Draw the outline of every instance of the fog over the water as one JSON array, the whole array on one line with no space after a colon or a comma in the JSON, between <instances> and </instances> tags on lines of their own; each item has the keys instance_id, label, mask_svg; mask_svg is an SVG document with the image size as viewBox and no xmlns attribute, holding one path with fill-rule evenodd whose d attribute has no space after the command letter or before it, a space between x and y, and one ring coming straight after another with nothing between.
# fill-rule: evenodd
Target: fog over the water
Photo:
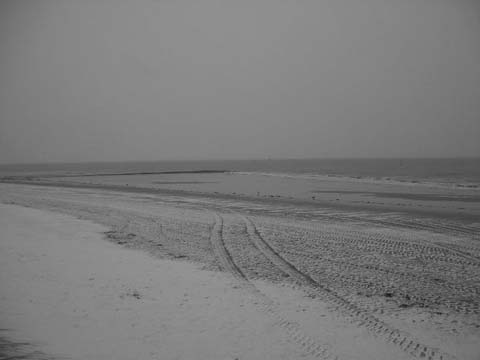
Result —
<instances>
[{"instance_id":1,"label":"fog over the water","mask_svg":"<svg viewBox=\"0 0 480 360\"><path fill-rule=\"evenodd\" d=\"M19 162L294 157L423 157L480 156L480 0L241 0L159 0L155 1L95 0L3 0L0 4L0 162Z\"/></svg>"}]
</instances>

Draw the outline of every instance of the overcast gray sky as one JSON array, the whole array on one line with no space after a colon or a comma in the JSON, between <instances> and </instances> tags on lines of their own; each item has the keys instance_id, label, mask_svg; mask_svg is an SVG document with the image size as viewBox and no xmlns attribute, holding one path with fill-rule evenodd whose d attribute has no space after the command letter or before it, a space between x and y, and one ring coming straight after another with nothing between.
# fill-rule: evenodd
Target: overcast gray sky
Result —
<instances>
[{"instance_id":1,"label":"overcast gray sky","mask_svg":"<svg viewBox=\"0 0 480 360\"><path fill-rule=\"evenodd\" d=\"M19 162L294 157L323 157L480 156L480 0L159 0L155 1L125 0L1 0L0 5L0 162Z\"/></svg>"}]
</instances>

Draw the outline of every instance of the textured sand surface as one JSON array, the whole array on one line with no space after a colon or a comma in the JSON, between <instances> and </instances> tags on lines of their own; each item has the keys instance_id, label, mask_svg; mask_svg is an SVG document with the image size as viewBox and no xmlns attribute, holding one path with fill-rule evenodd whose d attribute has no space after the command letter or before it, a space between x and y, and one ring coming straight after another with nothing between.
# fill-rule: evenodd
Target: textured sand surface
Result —
<instances>
[{"instance_id":1,"label":"textured sand surface","mask_svg":"<svg viewBox=\"0 0 480 360\"><path fill-rule=\"evenodd\" d=\"M0 246L0 267L2 294L0 305L3 328L7 329L4 335L29 341L28 350L49 354L52 358L89 359L285 359L299 358L301 354L264 313L258 311L249 294L237 289L228 275L198 269L196 265L168 260L158 260L140 252L125 249L103 240L100 233L107 230L102 226L63 215L9 205L0 205L0 226L2 230ZM29 355L20 345L16 354Z\"/></svg>"},{"instance_id":2,"label":"textured sand surface","mask_svg":"<svg viewBox=\"0 0 480 360\"><path fill-rule=\"evenodd\" d=\"M169 328L168 334L176 339L201 336L195 343L201 348L212 339L210 346L224 348L223 352L207 354L213 359L301 358L332 359L478 359L480 332L480 241L478 223L462 224L431 218L417 218L403 214L374 214L366 212L335 212L330 209L319 209L313 213L306 209L236 201L175 195L121 192L96 189L61 188L1 184L0 201L57 212L102 224L107 239L116 244L144 250L157 259L180 259L193 261L197 266L179 263L190 268L179 293L189 287L192 298L191 308L176 304L171 306L181 309L174 315L186 321ZM133 274L127 287L133 290L123 299L141 300L145 277L135 271L138 263L129 259L117 265L119 273ZM177 279L174 274L185 274L185 269L159 274L143 269L151 278L150 291L157 291L159 280ZM202 306L209 307L213 322L198 320L204 328L189 328L190 316L201 319L206 310ZM203 288L187 279L205 275L204 287L218 295L202 300ZM161 319L148 321L146 316L136 324L163 331ZM215 331L225 326L234 340L221 340ZM161 337L162 350L168 348L172 342L166 335ZM198 266L223 273L200 271ZM181 359L198 353L180 353ZM236 343L244 338L252 346ZM29 229L30 221L17 228ZM272 338L262 341L264 331ZM151 307L163 307L161 300ZM109 244L115 252L119 245ZM103 266L108 270L117 269L113 266ZM94 288L93 295L102 289Z\"/></svg>"}]
</instances>

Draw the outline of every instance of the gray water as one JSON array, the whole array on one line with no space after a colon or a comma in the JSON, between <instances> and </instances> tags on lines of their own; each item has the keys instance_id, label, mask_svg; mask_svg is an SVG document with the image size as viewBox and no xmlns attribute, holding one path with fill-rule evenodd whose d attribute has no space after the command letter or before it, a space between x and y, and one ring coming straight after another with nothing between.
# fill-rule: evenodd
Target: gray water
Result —
<instances>
[{"instance_id":1,"label":"gray water","mask_svg":"<svg viewBox=\"0 0 480 360\"><path fill-rule=\"evenodd\" d=\"M72 163L30 164L18 164L0 165L0 176L33 174L38 175L61 175L111 173L135 173L150 172L219 170L221 171L260 174L268 176L297 177L301 178L318 176L325 177L341 177L366 181L398 182L435 184L463 188L476 189L480 187L480 158L460 158L456 159L311 159L247 160L197 161L124 162Z\"/></svg>"}]
</instances>

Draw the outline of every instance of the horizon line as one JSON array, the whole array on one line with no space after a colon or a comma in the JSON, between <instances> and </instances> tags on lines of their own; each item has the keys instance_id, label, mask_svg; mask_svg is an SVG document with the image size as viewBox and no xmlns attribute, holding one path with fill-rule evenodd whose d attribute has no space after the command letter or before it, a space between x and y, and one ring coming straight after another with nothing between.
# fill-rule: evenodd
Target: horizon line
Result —
<instances>
[{"instance_id":1,"label":"horizon line","mask_svg":"<svg viewBox=\"0 0 480 360\"><path fill-rule=\"evenodd\" d=\"M468 156L458 156L436 157L431 156L423 157L415 157L411 156L399 157L331 157L256 157L234 158L190 159L170 159L148 160L104 160L90 161L86 160L76 161L50 161L28 162L0 162L0 166L11 166L22 165L26 166L31 165L54 165L77 164L91 164L114 163L146 163L169 162L200 162L231 161L275 161L298 160L449 160L472 159L480 159L480 155L472 155Z\"/></svg>"}]
</instances>

